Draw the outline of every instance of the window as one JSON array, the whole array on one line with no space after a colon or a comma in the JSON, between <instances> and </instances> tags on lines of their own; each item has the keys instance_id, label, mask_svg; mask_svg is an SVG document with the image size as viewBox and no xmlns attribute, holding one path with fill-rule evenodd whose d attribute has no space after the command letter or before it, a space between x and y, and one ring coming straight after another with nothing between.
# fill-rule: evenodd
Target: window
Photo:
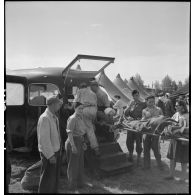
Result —
<instances>
[{"instance_id":1,"label":"window","mask_svg":"<svg viewBox=\"0 0 195 195\"><path fill-rule=\"evenodd\" d=\"M16 83L11 83L7 82L6 85L6 105L23 105L24 103L24 86L22 84Z\"/></svg>"},{"instance_id":2,"label":"window","mask_svg":"<svg viewBox=\"0 0 195 195\"><path fill-rule=\"evenodd\" d=\"M51 96L60 94L59 89L56 85L48 83L41 83L39 84L31 84L29 87L29 104L33 106L42 106L46 105L46 99Z\"/></svg>"}]
</instances>

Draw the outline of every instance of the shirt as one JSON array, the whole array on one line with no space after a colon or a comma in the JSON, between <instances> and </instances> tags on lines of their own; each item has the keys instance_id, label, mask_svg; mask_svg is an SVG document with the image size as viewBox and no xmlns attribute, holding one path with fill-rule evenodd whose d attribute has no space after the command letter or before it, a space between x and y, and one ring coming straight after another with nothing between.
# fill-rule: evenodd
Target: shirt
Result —
<instances>
[{"instance_id":1,"label":"shirt","mask_svg":"<svg viewBox=\"0 0 195 195\"><path fill-rule=\"evenodd\" d=\"M123 105L124 107L122 100L118 99L120 100L117 100L117 101L113 106L114 109L117 109L117 115L122 116L123 112Z\"/></svg>"},{"instance_id":2,"label":"shirt","mask_svg":"<svg viewBox=\"0 0 195 195\"><path fill-rule=\"evenodd\" d=\"M156 106L155 106L151 108L148 107L143 110L143 117L144 119L148 119L153 117L157 117L158 116L163 115L161 108L160 108Z\"/></svg>"},{"instance_id":3,"label":"shirt","mask_svg":"<svg viewBox=\"0 0 195 195\"><path fill-rule=\"evenodd\" d=\"M96 93L97 99L97 103L98 107L110 107L110 102L108 98L108 96L102 89L98 88L98 91Z\"/></svg>"},{"instance_id":4,"label":"shirt","mask_svg":"<svg viewBox=\"0 0 195 195\"><path fill-rule=\"evenodd\" d=\"M180 126L189 127L189 114L188 113L186 114L181 115L179 112L177 112L172 116L172 120L173 119L178 122L179 122Z\"/></svg>"},{"instance_id":5,"label":"shirt","mask_svg":"<svg viewBox=\"0 0 195 195\"><path fill-rule=\"evenodd\" d=\"M73 136L83 136L85 134L86 130L85 124L84 123L82 119L82 117L81 117L74 113L74 114L70 116L67 122L67 130L66 128L67 133L72 133Z\"/></svg>"},{"instance_id":6,"label":"shirt","mask_svg":"<svg viewBox=\"0 0 195 195\"><path fill-rule=\"evenodd\" d=\"M165 116L172 117L175 112L173 105L170 99L166 99L164 103L165 103Z\"/></svg>"},{"instance_id":7,"label":"shirt","mask_svg":"<svg viewBox=\"0 0 195 195\"><path fill-rule=\"evenodd\" d=\"M128 116L129 116L137 120L137 119L141 119L142 115L142 111L145 107L146 109L146 104L145 102L137 101L133 100L125 111L125 115Z\"/></svg>"},{"instance_id":8,"label":"shirt","mask_svg":"<svg viewBox=\"0 0 195 195\"><path fill-rule=\"evenodd\" d=\"M91 89L87 88L83 88L78 90L74 101L77 102L81 102L83 104L87 104L97 106L97 97L96 95Z\"/></svg>"},{"instance_id":9,"label":"shirt","mask_svg":"<svg viewBox=\"0 0 195 195\"><path fill-rule=\"evenodd\" d=\"M38 121L37 130L38 144L38 148L39 152L42 152L44 156L48 159L53 156L55 152L59 151L60 147L60 139L59 122L57 116L50 112L51 111L47 108L43 114L40 117Z\"/></svg>"}]
</instances>

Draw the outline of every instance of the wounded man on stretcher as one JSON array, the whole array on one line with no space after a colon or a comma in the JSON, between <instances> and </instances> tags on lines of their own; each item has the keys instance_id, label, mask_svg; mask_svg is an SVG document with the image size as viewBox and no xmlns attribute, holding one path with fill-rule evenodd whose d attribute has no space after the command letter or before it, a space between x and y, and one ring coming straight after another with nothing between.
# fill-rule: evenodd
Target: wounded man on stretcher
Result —
<instances>
[{"instance_id":1,"label":"wounded man on stretcher","mask_svg":"<svg viewBox=\"0 0 195 195\"><path fill-rule=\"evenodd\" d=\"M176 131L178 124L178 122L171 118L167 117L160 115L162 116L154 117L146 120L140 119L142 120L130 120L126 119L122 121L122 128L124 128L127 130L132 131L136 131L142 133L149 134L160 135L164 137L165 139L176 138L184 138L189 139L189 127L185 127L182 132L183 133Z\"/></svg>"}]
</instances>

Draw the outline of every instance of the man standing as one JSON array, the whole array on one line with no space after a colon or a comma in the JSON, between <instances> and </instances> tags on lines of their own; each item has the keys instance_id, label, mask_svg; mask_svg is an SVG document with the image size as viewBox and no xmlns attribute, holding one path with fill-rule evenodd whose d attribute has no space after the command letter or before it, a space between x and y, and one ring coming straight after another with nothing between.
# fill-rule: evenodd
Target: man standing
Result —
<instances>
[{"instance_id":1,"label":"man standing","mask_svg":"<svg viewBox=\"0 0 195 195\"><path fill-rule=\"evenodd\" d=\"M40 180L39 184L38 193L57 193L57 187L59 174L60 154L60 147L61 149L60 143L61 139L60 138L60 134L59 123L58 119L56 115L57 112L60 108L63 102L57 97L53 96L47 99L47 107L45 111L40 117L38 123L37 129L38 143L38 150L39 150L42 163Z\"/></svg>"},{"instance_id":2,"label":"man standing","mask_svg":"<svg viewBox=\"0 0 195 195\"><path fill-rule=\"evenodd\" d=\"M97 98L97 103L98 111L102 111L103 112L106 108L110 107L110 102L108 98L108 95L101 89L96 81L91 81L90 86L92 91L96 94Z\"/></svg>"},{"instance_id":3,"label":"man standing","mask_svg":"<svg viewBox=\"0 0 195 195\"><path fill-rule=\"evenodd\" d=\"M163 92L159 94L158 95L158 99L156 105L157 107L161 108L161 109L163 113L164 116L165 112L165 105L163 101Z\"/></svg>"},{"instance_id":4,"label":"man standing","mask_svg":"<svg viewBox=\"0 0 195 195\"><path fill-rule=\"evenodd\" d=\"M168 117L172 117L175 112L175 110L172 102L169 97L170 95L171 94L167 93L165 95L165 103L164 101L165 105L165 114L164 115Z\"/></svg>"},{"instance_id":5,"label":"man standing","mask_svg":"<svg viewBox=\"0 0 195 195\"><path fill-rule=\"evenodd\" d=\"M144 134L143 137L144 155L144 169L150 169L150 150L152 149L157 162L157 164L160 170L163 170L162 161L161 163L160 145L160 140L158 136L156 136ZM154 117L158 117L162 115L163 115L161 108L155 106L155 97L152 95L146 98L147 107L142 111L142 119L144 120L149 119Z\"/></svg>"},{"instance_id":6,"label":"man standing","mask_svg":"<svg viewBox=\"0 0 195 195\"><path fill-rule=\"evenodd\" d=\"M139 98L139 91L135 90L132 91L132 96L134 100L133 100L127 108L124 113L126 117L130 117L130 120L137 120L141 119L142 115L142 110L147 107L145 102L141 102ZM136 144L137 160L137 165L139 165L141 153L143 149L142 148L142 135L134 132L128 131L127 133L127 137L126 142L127 148L129 152L129 161L133 161L134 141L135 142L136 140Z\"/></svg>"}]
</instances>

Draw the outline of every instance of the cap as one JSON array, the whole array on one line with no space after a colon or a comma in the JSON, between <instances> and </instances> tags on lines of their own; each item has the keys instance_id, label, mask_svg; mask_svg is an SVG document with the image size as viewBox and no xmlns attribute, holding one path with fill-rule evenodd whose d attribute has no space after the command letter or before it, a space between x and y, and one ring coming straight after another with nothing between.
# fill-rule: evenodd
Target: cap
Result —
<instances>
[{"instance_id":1,"label":"cap","mask_svg":"<svg viewBox=\"0 0 195 195\"><path fill-rule=\"evenodd\" d=\"M114 109L110 108L106 108L104 111L105 114L107 115L113 113L114 116L115 114L116 113Z\"/></svg>"},{"instance_id":2,"label":"cap","mask_svg":"<svg viewBox=\"0 0 195 195\"><path fill-rule=\"evenodd\" d=\"M58 103L63 104L63 101L56 96L51 96L47 98L46 103L48 105L50 105L54 103Z\"/></svg>"},{"instance_id":3,"label":"cap","mask_svg":"<svg viewBox=\"0 0 195 195\"><path fill-rule=\"evenodd\" d=\"M91 82L90 80L90 85L94 86L98 86L99 85L97 81L96 80L92 80Z\"/></svg>"}]
</instances>

